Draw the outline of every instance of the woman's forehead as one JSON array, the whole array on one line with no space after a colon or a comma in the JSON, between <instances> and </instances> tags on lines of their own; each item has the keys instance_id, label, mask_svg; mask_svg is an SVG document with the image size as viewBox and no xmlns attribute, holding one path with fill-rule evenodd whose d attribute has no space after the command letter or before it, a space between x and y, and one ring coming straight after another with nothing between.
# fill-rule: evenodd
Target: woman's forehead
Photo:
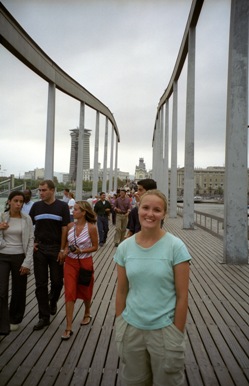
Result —
<instances>
[{"instance_id":1,"label":"woman's forehead","mask_svg":"<svg viewBox=\"0 0 249 386\"><path fill-rule=\"evenodd\" d=\"M13 200L23 200L24 199L22 195L17 195L13 197L12 198L10 201Z\"/></svg>"},{"instance_id":2,"label":"woman's forehead","mask_svg":"<svg viewBox=\"0 0 249 386\"><path fill-rule=\"evenodd\" d=\"M146 203L150 202L152 204L158 205L160 202L160 205L164 206L164 204L163 199L159 197L156 195L144 195L146 196L142 196L141 203L148 202Z\"/></svg>"}]
</instances>

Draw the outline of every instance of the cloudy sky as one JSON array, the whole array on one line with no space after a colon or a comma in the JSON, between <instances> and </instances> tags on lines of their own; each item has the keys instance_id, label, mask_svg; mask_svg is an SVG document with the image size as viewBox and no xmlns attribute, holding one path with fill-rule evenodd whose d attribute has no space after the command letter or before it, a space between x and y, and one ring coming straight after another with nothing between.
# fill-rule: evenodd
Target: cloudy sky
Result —
<instances>
[{"instance_id":1,"label":"cloudy sky","mask_svg":"<svg viewBox=\"0 0 249 386\"><path fill-rule=\"evenodd\" d=\"M176 60L191 5L191 0L5 0L1 0L3 4L24 29L49 56L67 73L104 103L114 114L120 133L118 168L133 174L140 158L144 158L147 169L152 168L152 136L158 102L169 82ZM230 0L205 0L197 28L196 41L196 116L195 139L195 167L203 167L215 165L223 166L225 157L226 98ZM22 175L26 171L44 167L45 153L46 120L48 85L9 53L4 47L0 46L0 99L1 109L0 120L1 136L0 175ZM56 94L55 151L55 160L54 167L56 172L68 172L70 156L70 131L79 125L79 103L57 90ZM184 145L187 62L178 85L179 94L178 129L178 166L184 166ZM92 149L94 144L95 112L87 107L86 116L86 128L92 130L91 141ZM100 122L100 148L103 147L105 120L102 116ZM103 153L102 148L98 160L103 165ZM91 154L91 167L93 164L93 148ZM172 105L170 99L170 116Z\"/></svg>"}]
</instances>

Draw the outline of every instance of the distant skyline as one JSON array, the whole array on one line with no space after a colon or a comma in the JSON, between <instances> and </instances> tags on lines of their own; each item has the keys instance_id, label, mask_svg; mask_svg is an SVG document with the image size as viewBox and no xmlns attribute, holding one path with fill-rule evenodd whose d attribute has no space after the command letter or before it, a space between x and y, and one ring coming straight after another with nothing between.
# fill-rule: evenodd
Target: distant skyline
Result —
<instances>
[{"instance_id":1,"label":"distant skyline","mask_svg":"<svg viewBox=\"0 0 249 386\"><path fill-rule=\"evenodd\" d=\"M24 29L36 42L60 67L105 104L113 113L119 129L120 136L118 168L133 175L140 158L144 158L147 170L152 169L152 138L157 105L159 100L167 86L176 60L191 5L191 0L132 0L120 1L108 0L80 1L74 0L67 2L60 0L2 0L3 4ZM224 166L225 155L226 99L230 7L230 0L209 0L204 3L197 29L196 38L195 167ZM0 76L1 92L0 96L1 110L0 122L1 134L1 150L0 163L2 167L1 173L20 175L26 171L45 167L45 150L47 102L48 85L13 56L2 46L0 46ZM69 173L70 157L70 130L79 127L79 102L57 91L56 95L55 150L54 171ZM184 167L184 144L186 92L186 61L178 86L179 101L178 122L178 167ZM95 119L95 112L87 107L85 127L92 130L90 149L91 166L93 168ZM100 144L99 161L103 166L104 131L105 120L101 115L100 122ZM172 99L170 101L170 131L171 127ZM108 168L110 158L108 153Z\"/></svg>"}]
</instances>

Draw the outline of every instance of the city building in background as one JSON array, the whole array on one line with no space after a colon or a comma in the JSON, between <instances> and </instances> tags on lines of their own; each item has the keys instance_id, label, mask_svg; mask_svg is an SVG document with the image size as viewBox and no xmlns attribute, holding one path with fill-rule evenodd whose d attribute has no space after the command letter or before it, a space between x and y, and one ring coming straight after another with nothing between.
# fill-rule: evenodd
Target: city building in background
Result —
<instances>
[{"instance_id":1,"label":"city building in background","mask_svg":"<svg viewBox=\"0 0 249 386\"><path fill-rule=\"evenodd\" d=\"M218 195L222 196L224 192L225 172L225 167L215 166L210 166L206 168L195 168L194 173L194 192L195 196L214 196ZM125 183L133 181L135 183L139 180L146 178L152 178L152 171L147 171L145 163L143 158L139 158L139 165L135 167L135 175L130 177L129 172L121 171L117 168L117 177ZM86 137L87 139L85 143L87 149L84 150L84 157L85 163L83 163L84 167L82 179L84 181L93 181L93 169L90 169L90 146L89 142L90 136L89 130L86 130ZM177 196L182 198L184 191L184 167L177 169ZM23 178L33 180L44 179L44 168L38 168L24 173ZM74 170L72 173L76 172L73 159L76 156L74 151L77 141L77 129L73 129L71 135L72 139L71 148L71 155L70 170ZM71 178L72 178L70 173L55 172L53 176L57 177L58 182L63 182L64 184L74 182ZM101 167L101 163L98 163L98 180L102 182L104 171ZM109 180L110 172L110 168L107 168L107 181ZM171 169L169 169L169 192L170 190L170 185ZM249 168L248 170L248 193L249 191Z\"/></svg>"},{"instance_id":2,"label":"city building in background","mask_svg":"<svg viewBox=\"0 0 249 386\"><path fill-rule=\"evenodd\" d=\"M196 168L194 171L194 194L202 196L219 195L223 195L224 191L225 173L225 167L215 166L211 166L204 169L200 168ZM182 197L184 190L184 168L178 168L177 173L177 195ZM170 188L170 168L169 170L169 190ZM249 181L249 168L248 170L248 183ZM249 183L248 188L249 190Z\"/></svg>"},{"instance_id":3,"label":"city building in background","mask_svg":"<svg viewBox=\"0 0 249 386\"><path fill-rule=\"evenodd\" d=\"M39 169L37 168L32 171L25 172L23 178L26 180L30 179L33 180L44 179L45 171L44 167ZM69 173L58 172L54 172L54 175L57 179L59 183L63 183L66 184L72 181ZM84 170L83 171L83 176L82 180L85 181L93 181L93 177L94 173L93 169L86 169ZM130 177L129 172L124 172L117 169L117 177L121 180L127 181ZM98 163L98 177L100 181L103 179L104 170L100 168L102 164ZM110 168L107 168L107 180L109 180L110 170Z\"/></svg>"},{"instance_id":4,"label":"city building in background","mask_svg":"<svg viewBox=\"0 0 249 386\"><path fill-rule=\"evenodd\" d=\"M149 174L146 169L146 164L145 166L144 158L139 158L139 165L135 167L135 181L142 180L140 179L150 178L149 175Z\"/></svg>"},{"instance_id":5,"label":"city building in background","mask_svg":"<svg viewBox=\"0 0 249 386\"><path fill-rule=\"evenodd\" d=\"M27 179L35 180L40 179L44 179L45 169L43 168L36 168L36 169L24 173L24 177L22 178Z\"/></svg>"}]
</instances>

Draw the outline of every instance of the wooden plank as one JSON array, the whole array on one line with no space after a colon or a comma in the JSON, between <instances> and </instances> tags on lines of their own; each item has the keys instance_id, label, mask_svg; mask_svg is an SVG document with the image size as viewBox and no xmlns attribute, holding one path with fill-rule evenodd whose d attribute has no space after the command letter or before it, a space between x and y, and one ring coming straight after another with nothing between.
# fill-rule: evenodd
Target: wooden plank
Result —
<instances>
[{"instance_id":1,"label":"wooden plank","mask_svg":"<svg viewBox=\"0 0 249 386\"><path fill-rule=\"evenodd\" d=\"M191 340L191 336L190 337L189 335L189 331L191 331L191 326L189 325L192 323L187 323L186 329L187 333L188 341L187 339L185 358L185 370L186 382L188 386L198 385L199 386L203 385L203 381L201 375L198 364L197 365L196 359L194 353L192 349Z\"/></svg>"},{"instance_id":2,"label":"wooden plank","mask_svg":"<svg viewBox=\"0 0 249 386\"><path fill-rule=\"evenodd\" d=\"M248 386L249 382L249 380L243 372L243 370L240 366L240 364L236 359L234 354L235 354L236 349L231 350L224 339L224 337L228 331L228 329L224 330L224 334L221 334L217 326L210 326L210 328L213 338L214 339L222 354L223 359L226 364L226 365L230 372L231 376L233 379L235 385L246 386ZM247 363L247 368L249 368L248 364L248 360Z\"/></svg>"},{"instance_id":3,"label":"wooden plank","mask_svg":"<svg viewBox=\"0 0 249 386\"><path fill-rule=\"evenodd\" d=\"M187 330L190 343L191 341L191 346L197 363L200 374L201 380L202 378L204 386L219 386L219 383L217 379L213 368L210 362L209 357L206 351L201 338L199 334L198 330L194 324L187 324ZM195 374L196 376L196 371Z\"/></svg>"}]
</instances>

